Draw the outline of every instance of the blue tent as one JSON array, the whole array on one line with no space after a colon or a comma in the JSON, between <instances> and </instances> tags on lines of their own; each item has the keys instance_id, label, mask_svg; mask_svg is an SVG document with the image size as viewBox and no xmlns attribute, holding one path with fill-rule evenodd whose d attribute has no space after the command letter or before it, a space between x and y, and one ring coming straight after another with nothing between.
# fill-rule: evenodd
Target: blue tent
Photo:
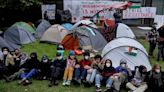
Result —
<instances>
[{"instance_id":1,"label":"blue tent","mask_svg":"<svg viewBox=\"0 0 164 92\"><path fill-rule=\"evenodd\" d=\"M70 30L72 29L73 25L69 23L65 23L60 26L62 26L67 30L71 31Z\"/></svg>"}]
</instances>

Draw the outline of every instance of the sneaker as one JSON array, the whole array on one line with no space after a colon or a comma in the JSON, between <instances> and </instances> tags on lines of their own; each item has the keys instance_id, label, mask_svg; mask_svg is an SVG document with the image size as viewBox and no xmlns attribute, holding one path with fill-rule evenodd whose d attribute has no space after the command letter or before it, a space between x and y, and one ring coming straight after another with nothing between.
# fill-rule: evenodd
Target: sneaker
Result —
<instances>
[{"instance_id":1,"label":"sneaker","mask_svg":"<svg viewBox=\"0 0 164 92\"><path fill-rule=\"evenodd\" d=\"M64 86L66 86L66 81L65 81L61 84Z\"/></svg>"},{"instance_id":2,"label":"sneaker","mask_svg":"<svg viewBox=\"0 0 164 92\"><path fill-rule=\"evenodd\" d=\"M101 88L96 86L96 92L101 92L103 90Z\"/></svg>"},{"instance_id":3,"label":"sneaker","mask_svg":"<svg viewBox=\"0 0 164 92\"><path fill-rule=\"evenodd\" d=\"M71 82L72 81L68 80L65 85L70 86Z\"/></svg>"},{"instance_id":4,"label":"sneaker","mask_svg":"<svg viewBox=\"0 0 164 92\"><path fill-rule=\"evenodd\" d=\"M59 84L58 81L54 81L54 85L58 85Z\"/></svg>"}]
</instances>

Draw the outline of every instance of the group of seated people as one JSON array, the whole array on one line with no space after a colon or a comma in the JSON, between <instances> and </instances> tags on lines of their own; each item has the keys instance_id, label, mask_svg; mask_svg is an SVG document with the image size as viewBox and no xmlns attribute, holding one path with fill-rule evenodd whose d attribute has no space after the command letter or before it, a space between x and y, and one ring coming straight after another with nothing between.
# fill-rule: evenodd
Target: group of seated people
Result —
<instances>
[{"instance_id":1,"label":"group of seated people","mask_svg":"<svg viewBox=\"0 0 164 92\"><path fill-rule=\"evenodd\" d=\"M164 87L164 76L162 70L161 72L161 67L159 64L155 64L152 69L151 71L147 71L147 69L145 66L141 65L135 67L135 70L132 71L127 65L128 61L124 58L120 60L120 65L117 66L119 67L113 67L112 64L112 60L108 59L105 60L98 54L93 57L90 57L90 52L88 51L84 51L82 55L84 57L80 60L77 59L76 54L73 50L69 51L69 53L68 57L64 58L64 54L60 51L62 50L57 51L56 55L55 56L52 60L47 57L49 56L43 55L41 59L42 60L39 60L36 52L32 52L29 56L25 53L22 53L19 49L15 49L13 53L11 53L7 47L5 47L0 50L4 53L3 54L0 59L0 78L6 80L6 82L10 82L17 79L21 80L17 83L20 85L28 85L32 83L32 78L35 78L39 80L48 80L49 82L48 86L51 87L55 85L58 85L60 80L63 80L62 85L65 86L69 86L73 84L75 85L79 85L83 84L86 87L90 87L95 84L96 92L100 92L102 91L101 86L106 86L106 88L103 92L113 92L113 90L117 92L119 92L120 91L122 87L126 88L130 91L127 92L147 92L145 91L152 92L162 92L162 91Z\"/></svg>"}]
</instances>

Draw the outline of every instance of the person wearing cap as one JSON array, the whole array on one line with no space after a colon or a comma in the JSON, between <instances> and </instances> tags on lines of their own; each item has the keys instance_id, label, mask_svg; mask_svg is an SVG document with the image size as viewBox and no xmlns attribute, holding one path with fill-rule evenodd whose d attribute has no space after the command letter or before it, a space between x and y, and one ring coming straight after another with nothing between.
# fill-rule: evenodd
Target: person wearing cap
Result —
<instances>
[{"instance_id":1,"label":"person wearing cap","mask_svg":"<svg viewBox=\"0 0 164 92\"><path fill-rule=\"evenodd\" d=\"M129 89L131 90L127 92L145 92L145 91L148 87L147 83L146 82L147 68L145 66L141 65L139 67L135 69L135 72L133 77L130 82L129 81L126 85L126 87Z\"/></svg>"},{"instance_id":2,"label":"person wearing cap","mask_svg":"<svg viewBox=\"0 0 164 92\"><path fill-rule=\"evenodd\" d=\"M89 51L85 51L83 54L83 60L82 58L79 62L79 68L78 66L75 70L75 75L74 80L79 84L80 84L82 79L83 83L86 79L87 74L87 70L91 69L91 66L90 55Z\"/></svg>"},{"instance_id":3,"label":"person wearing cap","mask_svg":"<svg viewBox=\"0 0 164 92\"><path fill-rule=\"evenodd\" d=\"M76 64L78 64L78 60L77 59L74 51L72 49L70 52L69 50L69 55L67 59L66 60L66 67L64 73L63 82L63 86L69 86L71 83L73 76L74 68L79 66Z\"/></svg>"},{"instance_id":4,"label":"person wearing cap","mask_svg":"<svg viewBox=\"0 0 164 92\"><path fill-rule=\"evenodd\" d=\"M50 77L50 73L51 69L50 71L51 62L48 57L47 55L43 55L41 59L41 61L39 65L39 69L42 71L39 72L38 79L40 80L44 80L49 78Z\"/></svg>"},{"instance_id":5,"label":"person wearing cap","mask_svg":"<svg viewBox=\"0 0 164 92\"><path fill-rule=\"evenodd\" d=\"M66 62L62 54L58 52L57 52L55 57L53 61L53 63L51 67L52 72L51 70L50 82L48 86L51 87L53 85L58 85L58 80L60 80L63 76L64 71L66 64Z\"/></svg>"},{"instance_id":6,"label":"person wearing cap","mask_svg":"<svg viewBox=\"0 0 164 92\"><path fill-rule=\"evenodd\" d=\"M120 87L122 84L127 82L130 76L131 78L132 74L132 73L130 69L128 68L126 58L125 60L124 58L120 60L120 64L117 68L116 66L116 73L111 76L112 81L113 79L113 84L115 91L120 91Z\"/></svg>"},{"instance_id":7,"label":"person wearing cap","mask_svg":"<svg viewBox=\"0 0 164 92\"><path fill-rule=\"evenodd\" d=\"M164 89L164 74L161 68L162 68L160 64L156 64L154 65L152 70L148 72L146 79L146 81L148 85L148 90L151 92L162 92Z\"/></svg>"}]
</instances>

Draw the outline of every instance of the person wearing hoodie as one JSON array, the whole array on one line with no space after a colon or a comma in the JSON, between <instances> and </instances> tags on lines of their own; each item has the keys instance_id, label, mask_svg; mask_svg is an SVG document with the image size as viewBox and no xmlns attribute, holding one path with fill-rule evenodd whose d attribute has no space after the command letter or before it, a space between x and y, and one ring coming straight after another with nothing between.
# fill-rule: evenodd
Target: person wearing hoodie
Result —
<instances>
[{"instance_id":1,"label":"person wearing hoodie","mask_svg":"<svg viewBox=\"0 0 164 92\"><path fill-rule=\"evenodd\" d=\"M63 82L63 86L69 86L71 83L73 76L74 69L75 67L79 67L80 66L76 64L78 64L78 61L75 55L75 53L72 49L69 53L69 55L67 59L66 60L66 68L65 68L63 80L65 80Z\"/></svg>"},{"instance_id":2,"label":"person wearing hoodie","mask_svg":"<svg viewBox=\"0 0 164 92\"><path fill-rule=\"evenodd\" d=\"M131 81L126 84L126 87L130 89L130 91L128 92L145 92L145 91L148 87L146 81L145 82L146 78L147 68L145 66L141 65L139 67L135 69L135 73L134 76Z\"/></svg>"},{"instance_id":3,"label":"person wearing hoodie","mask_svg":"<svg viewBox=\"0 0 164 92\"><path fill-rule=\"evenodd\" d=\"M160 64L156 64L154 65L152 70L148 72L146 79L147 85L148 83L148 88L150 92L163 92L164 88L164 74L161 68L161 65Z\"/></svg>"},{"instance_id":4,"label":"person wearing hoodie","mask_svg":"<svg viewBox=\"0 0 164 92\"><path fill-rule=\"evenodd\" d=\"M128 68L127 64L127 60L123 58L123 59L120 60L120 64L117 68L116 66L116 73L112 75L114 76L111 76L111 78L113 81L113 87L116 92L119 92L120 90L120 86L125 83L128 82L129 78L131 78L132 74L132 72L130 68Z\"/></svg>"},{"instance_id":5,"label":"person wearing hoodie","mask_svg":"<svg viewBox=\"0 0 164 92\"><path fill-rule=\"evenodd\" d=\"M41 71L39 73L38 79L43 80L45 80L49 78L50 76L51 68L50 70L51 62L49 59L46 55L43 55L40 63L39 67Z\"/></svg>"},{"instance_id":6,"label":"person wearing hoodie","mask_svg":"<svg viewBox=\"0 0 164 92\"><path fill-rule=\"evenodd\" d=\"M104 80L106 81L106 89L103 91L108 92L112 89L111 88L113 82L111 78L110 78L115 72L116 74L116 70L112 65L112 61L110 59L106 59L108 60L105 60L105 64L103 69L101 73L102 74L96 74L95 81L96 88L96 92L101 92L102 88L101 90L101 81Z\"/></svg>"},{"instance_id":7,"label":"person wearing hoodie","mask_svg":"<svg viewBox=\"0 0 164 92\"><path fill-rule=\"evenodd\" d=\"M63 77L64 69L65 71L66 61L64 59L63 55L59 52L57 52L54 60L53 61L53 65L52 63L51 70L52 70L51 73L50 82L48 86L51 87L53 85L58 85L58 80L59 80Z\"/></svg>"},{"instance_id":8,"label":"person wearing hoodie","mask_svg":"<svg viewBox=\"0 0 164 92\"><path fill-rule=\"evenodd\" d=\"M90 53L87 51L86 50L83 54L83 59L79 61L79 67L75 68L75 75L74 80L79 84L80 84L82 79L83 83L86 79L87 74L87 70L91 69L91 64L90 57Z\"/></svg>"},{"instance_id":9,"label":"person wearing hoodie","mask_svg":"<svg viewBox=\"0 0 164 92\"><path fill-rule=\"evenodd\" d=\"M18 82L18 84L22 84L25 85L31 83L29 80L30 79L35 75L37 75L39 71L40 71L39 66L40 61L38 60L37 53L36 52L32 52L30 55L30 59L27 60L21 67L25 69L24 73L23 73L20 75L21 81Z\"/></svg>"}]
</instances>

